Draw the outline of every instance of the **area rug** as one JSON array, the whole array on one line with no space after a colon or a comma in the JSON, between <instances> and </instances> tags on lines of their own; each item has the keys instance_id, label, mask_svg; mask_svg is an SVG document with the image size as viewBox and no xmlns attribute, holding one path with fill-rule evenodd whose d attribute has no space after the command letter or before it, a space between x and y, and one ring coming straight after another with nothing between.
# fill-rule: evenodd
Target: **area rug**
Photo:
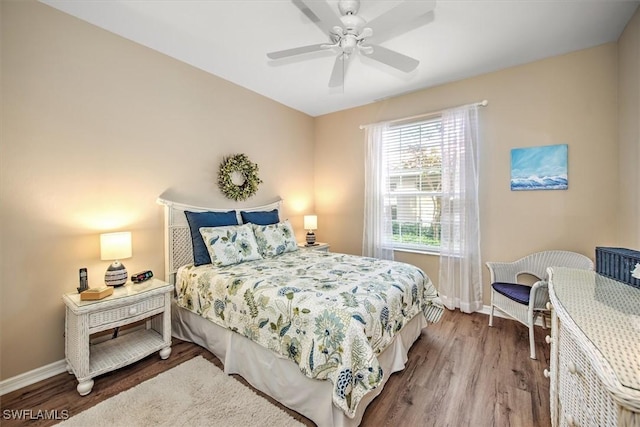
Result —
<instances>
[{"instance_id":1,"label":"area rug","mask_svg":"<svg viewBox=\"0 0 640 427\"><path fill-rule=\"evenodd\" d=\"M213 364L202 357L198 356L134 387L108 399L87 410L80 413L59 424L62 427L165 426L200 426L224 427L235 426L304 426L288 414L233 378L228 376Z\"/></svg>"}]
</instances>

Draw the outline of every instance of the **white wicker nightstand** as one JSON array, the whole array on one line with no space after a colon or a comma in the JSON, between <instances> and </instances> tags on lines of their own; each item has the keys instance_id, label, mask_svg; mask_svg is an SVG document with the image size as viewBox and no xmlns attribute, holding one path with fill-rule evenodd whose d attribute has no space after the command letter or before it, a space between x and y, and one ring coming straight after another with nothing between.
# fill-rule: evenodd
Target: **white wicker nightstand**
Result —
<instances>
[{"instance_id":1,"label":"white wicker nightstand","mask_svg":"<svg viewBox=\"0 0 640 427\"><path fill-rule=\"evenodd\" d=\"M171 352L171 321L170 308L173 286L160 280L153 279L139 284L128 283L124 286L114 289L114 294L99 301L81 301L78 293L70 293L62 296L66 306L65 329L65 352L68 372L75 374L78 381L77 391L83 396L90 393L94 382L92 378L130 364L158 351L162 359L168 358ZM99 332L130 324L147 319L145 327L96 344L90 344L90 335Z\"/></svg>"},{"instance_id":2,"label":"white wicker nightstand","mask_svg":"<svg viewBox=\"0 0 640 427\"><path fill-rule=\"evenodd\" d=\"M330 247L331 246L327 243L318 242L314 245L307 246L305 243L299 243L298 246L300 249L311 250L315 250L320 251L329 252Z\"/></svg>"}]
</instances>

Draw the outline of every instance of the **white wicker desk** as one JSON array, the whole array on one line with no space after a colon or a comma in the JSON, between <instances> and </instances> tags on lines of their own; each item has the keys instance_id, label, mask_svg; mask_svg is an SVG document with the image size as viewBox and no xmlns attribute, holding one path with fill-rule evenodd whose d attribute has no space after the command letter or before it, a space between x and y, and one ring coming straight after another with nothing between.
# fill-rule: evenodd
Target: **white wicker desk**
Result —
<instances>
[{"instance_id":1,"label":"white wicker desk","mask_svg":"<svg viewBox=\"0 0 640 427\"><path fill-rule=\"evenodd\" d=\"M66 306L65 329L65 349L67 370L75 375L79 383L77 387L79 394L83 396L90 393L94 382L92 378L119 368L139 360L156 351L160 351L160 358L167 359L171 352L171 319L170 310L172 285L156 279L138 284L128 283L124 286L115 289L113 295L97 301L81 301L78 293L70 293L62 296ZM102 331L144 320L146 319L146 327L90 346L90 335Z\"/></svg>"},{"instance_id":2,"label":"white wicker desk","mask_svg":"<svg viewBox=\"0 0 640 427\"><path fill-rule=\"evenodd\" d=\"M640 289L601 276L591 271L553 267L549 269L549 292L552 305L552 319L550 385L551 418L553 426L640 426Z\"/></svg>"}]
</instances>

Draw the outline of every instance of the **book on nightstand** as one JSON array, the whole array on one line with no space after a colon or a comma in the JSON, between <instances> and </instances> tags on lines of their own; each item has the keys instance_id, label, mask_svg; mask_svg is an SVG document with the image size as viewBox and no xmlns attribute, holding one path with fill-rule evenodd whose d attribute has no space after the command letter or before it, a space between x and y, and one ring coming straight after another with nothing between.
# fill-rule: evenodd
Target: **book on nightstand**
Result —
<instances>
[{"instance_id":1,"label":"book on nightstand","mask_svg":"<svg viewBox=\"0 0 640 427\"><path fill-rule=\"evenodd\" d=\"M113 294L113 287L105 285L99 288L91 288L84 291L80 293L80 300L99 300Z\"/></svg>"}]
</instances>

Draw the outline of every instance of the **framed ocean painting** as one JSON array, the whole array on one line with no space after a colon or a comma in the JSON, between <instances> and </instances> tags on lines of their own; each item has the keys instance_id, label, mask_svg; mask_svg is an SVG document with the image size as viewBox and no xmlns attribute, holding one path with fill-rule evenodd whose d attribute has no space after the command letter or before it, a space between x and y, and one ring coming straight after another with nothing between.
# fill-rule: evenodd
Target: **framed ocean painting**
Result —
<instances>
[{"instance_id":1,"label":"framed ocean painting","mask_svg":"<svg viewBox=\"0 0 640 427\"><path fill-rule=\"evenodd\" d=\"M567 172L568 156L568 144L562 144L560 145L554 145L511 149L511 191L539 190L566 190L568 187L568 176Z\"/></svg>"}]
</instances>

